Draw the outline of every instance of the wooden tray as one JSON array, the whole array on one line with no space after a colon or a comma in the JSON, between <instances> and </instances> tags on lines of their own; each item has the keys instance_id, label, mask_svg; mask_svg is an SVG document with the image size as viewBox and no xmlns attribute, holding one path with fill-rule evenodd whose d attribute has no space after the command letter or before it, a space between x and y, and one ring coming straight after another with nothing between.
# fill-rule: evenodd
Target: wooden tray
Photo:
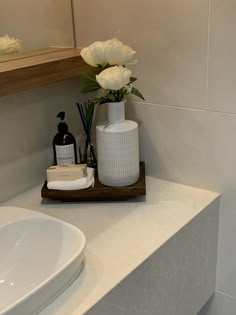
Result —
<instances>
[{"instance_id":1,"label":"wooden tray","mask_svg":"<svg viewBox=\"0 0 236 315\"><path fill-rule=\"evenodd\" d=\"M81 190L52 190L47 188L47 182L45 182L41 190L41 194L42 198L47 198L65 201L113 201L126 200L130 198L142 195L146 195L145 170L145 164L142 160L140 163L140 177L138 181L134 184L129 186L123 187L112 187L103 185L99 182L97 177L95 177L95 185L96 186Z\"/></svg>"}]
</instances>

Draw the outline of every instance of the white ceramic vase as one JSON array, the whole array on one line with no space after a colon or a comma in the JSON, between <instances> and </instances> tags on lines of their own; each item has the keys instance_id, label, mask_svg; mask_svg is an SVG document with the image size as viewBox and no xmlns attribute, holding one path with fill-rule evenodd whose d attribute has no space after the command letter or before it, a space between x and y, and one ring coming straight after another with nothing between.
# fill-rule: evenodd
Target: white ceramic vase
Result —
<instances>
[{"instance_id":1,"label":"white ceramic vase","mask_svg":"<svg viewBox=\"0 0 236 315\"><path fill-rule=\"evenodd\" d=\"M97 126L96 128L97 148L98 172L99 181L104 185L118 187L132 185L139 179L139 154L138 131L138 125L135 121L125 120L125 109L124 111L125 101L120 102L108 103L108 122Z\"/></svg>"}]
</instances>

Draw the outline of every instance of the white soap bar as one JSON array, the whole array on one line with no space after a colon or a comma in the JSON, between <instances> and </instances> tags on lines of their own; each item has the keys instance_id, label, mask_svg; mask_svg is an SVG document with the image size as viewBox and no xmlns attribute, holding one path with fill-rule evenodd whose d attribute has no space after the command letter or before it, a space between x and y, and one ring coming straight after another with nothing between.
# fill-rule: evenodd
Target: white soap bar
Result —
<instances>
[{"instance_id":1,"label":"white soap bar","mask_svg":"<svg viewBox=\"0 0 236 315\"><path fill-rule=\"evenodd\" d=\"M72 164L70 165L54 165L49 167L46 172L47 172L47 182L56 181L71 181L79 179L85 177L87 177L87 165L85 164Z\"/></svg>"}]
</instances>

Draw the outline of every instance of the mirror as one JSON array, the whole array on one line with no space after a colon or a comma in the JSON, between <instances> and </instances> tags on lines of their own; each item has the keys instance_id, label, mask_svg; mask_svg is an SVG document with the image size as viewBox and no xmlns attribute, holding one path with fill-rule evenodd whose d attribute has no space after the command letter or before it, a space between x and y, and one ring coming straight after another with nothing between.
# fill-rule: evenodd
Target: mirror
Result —
<instances>
[{"instance_id":1,"label":"mirror","mask_svg":"<svg viewBox=\"0 0 236 315\"><path fill-rule=\"evenodd\" d=\"M27 52L50 47L61 48L70 48L75 47L73 25L73 21L72 4L71 0L17 0L13 1L9 0L0 0L0 60L6 60L6 56L11 59L18 59L20 54L24 55ZM6 46L13 38L21 40L17 44L14 40L9 44L14 46L7 51ZM20 42L21 50L17 54L13 47L18 48ZM6 33L10 38L5 37Z\"/></svg>"}]
</instances>

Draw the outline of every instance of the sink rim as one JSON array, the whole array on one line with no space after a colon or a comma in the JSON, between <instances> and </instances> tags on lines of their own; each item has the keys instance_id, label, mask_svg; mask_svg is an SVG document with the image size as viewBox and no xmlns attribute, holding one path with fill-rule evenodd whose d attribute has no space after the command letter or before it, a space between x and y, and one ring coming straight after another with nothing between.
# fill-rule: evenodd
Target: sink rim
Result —
<instances>
[{"instance_id":1,"label":"sink rim","mask_svg":"<svg viewBox=\"0 0 236 315\"><path fill-rule=\"evenodd\" d=\"M68 261L63 263L60 267L43 281L37 285L31 290L18 299L16 301L0 311L0 315L7 314L12 310L39 291L53 280L77 260L81 261L80 266L78 270L76 275L74 275L74 280L79 275L83 268L84 252L86 245L86 238L83 232L72 224L66 222L56 218L31 210L23 208L17 207L0 207L1 212L2 210L11 209L17 211L22 211L23 213L17 217L9 218L5 222L0 220L0 229L13 224L17 224L18 222L43 221L49 221L56 222L63 226L65 226L72 230L75 235L77 234L81 241L81 243L78 248ZM69 282L59 289L62 289L59 294L65 290L73 281L69 281ZM44 303L44 307L49 303ZM57 297L57 295L53 297L53 299Z\"/></svg>"}]
</instances>

